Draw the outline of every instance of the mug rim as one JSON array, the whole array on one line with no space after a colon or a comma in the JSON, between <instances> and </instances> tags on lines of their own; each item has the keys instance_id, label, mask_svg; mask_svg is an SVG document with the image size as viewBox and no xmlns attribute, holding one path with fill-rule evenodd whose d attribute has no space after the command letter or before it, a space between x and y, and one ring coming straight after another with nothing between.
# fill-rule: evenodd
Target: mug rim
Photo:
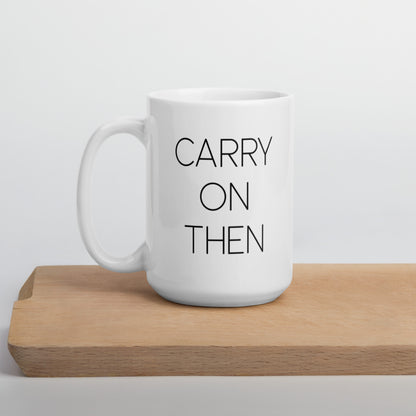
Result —
<instances>
[{"instance_id":1,"label":"mug rim","mask_svg":"<svg viewBox=\"0 0 416 416\"><path fill-rule=\"evenodd\" d=\"M261 89L225 87L203 87L199 88L191 88L165 89L153 91L147 94L148 100L153 100L173 103L190 104L247 104L262 103L291 98L294 95L278 91Z\"/></svg>"}]
</instances>

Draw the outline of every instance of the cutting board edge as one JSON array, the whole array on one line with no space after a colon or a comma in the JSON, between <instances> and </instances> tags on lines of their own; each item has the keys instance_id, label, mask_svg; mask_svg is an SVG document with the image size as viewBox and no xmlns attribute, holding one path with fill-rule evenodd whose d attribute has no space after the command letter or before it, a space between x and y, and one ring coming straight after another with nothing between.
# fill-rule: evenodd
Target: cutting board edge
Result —
<instances>
[{"instance_id":1,"label":"cutting board edge","mask_svg":"<svg viewBox=\"0 0 416 416\"><path fill-rule=\"evenodd\" d=\"M255 347L233 346L160 346L112 347L24 347L8 343L9 350L25 376L38 377L148 376L270 376L331 375L416 375L416 345L382 346L357 347L353 346L294 346L290 347L280 346L261 346Z\"/></svg>"}]
</instances>

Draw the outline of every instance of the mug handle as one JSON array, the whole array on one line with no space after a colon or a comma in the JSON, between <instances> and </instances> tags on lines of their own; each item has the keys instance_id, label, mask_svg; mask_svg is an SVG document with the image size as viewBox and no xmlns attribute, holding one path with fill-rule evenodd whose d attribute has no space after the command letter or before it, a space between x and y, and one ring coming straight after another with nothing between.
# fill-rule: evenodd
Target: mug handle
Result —
<instances>
[{"instance_id":1,"label":"mug handle","mask_svg":"<svg viewBox=\"0 0 416 416\"><path fill-rule=\"evenodd\" d=\"M78 179L77 202L78 222L81 235L84 243L91 257L101 266L107 269L118 272L132 272L145 270L148 251L147 245L144 241L137 250L125 257L115 257L105 251L100 244L96 236L95 231L92 225L91 204L91 195L90 191L92 179L92 174L93 164L98 150L105 140L113 135L121 133L127 133L133 135L142 143L145 148L147 143L146 124L145 120L130 118L122 118L99 127L93 134L88 143L82 158Z\"/></svg>"}]
</instances>

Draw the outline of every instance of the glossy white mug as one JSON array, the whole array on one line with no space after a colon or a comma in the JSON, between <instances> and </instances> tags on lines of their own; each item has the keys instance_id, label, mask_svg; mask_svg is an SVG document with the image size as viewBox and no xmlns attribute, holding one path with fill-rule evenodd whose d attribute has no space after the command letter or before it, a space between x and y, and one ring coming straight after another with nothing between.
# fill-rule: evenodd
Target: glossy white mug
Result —
<instances>
[{"instance_id":1,"label":"glossy white mug","mask_svg":"<svg viewBox=\"0 0 416 416\"><path fill-rule=\"evenodd\" d=\"M202 89L159 90L148 95L148 116L144 119L125 118L102 126L92 136L85 151L80 168L78 187L78 215L81 234L89 254L103 267L118 272L146 271L148 282L157 293L166 299L179 303L202 306L233 307L267 303L277 298L290 285L292 278L292 172L293 167L292 96L278 92L243 89ZM92 167L98 148L108 137L120 133L129 133L137 137L146 149L147 165L146 235L143 243L134 253L122 258L115 257L104 251L98 242L91 224L90 189Z\"/></svg>"}]
</instances>

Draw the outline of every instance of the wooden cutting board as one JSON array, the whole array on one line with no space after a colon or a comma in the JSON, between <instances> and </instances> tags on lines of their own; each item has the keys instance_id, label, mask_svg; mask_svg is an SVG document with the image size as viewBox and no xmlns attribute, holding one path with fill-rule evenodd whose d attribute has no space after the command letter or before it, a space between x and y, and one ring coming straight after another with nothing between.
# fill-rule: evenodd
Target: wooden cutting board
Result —
<instances>
[{"instance_id":1,"label":"wooden cutting board","mask_svg":"<svg viewBox=\"0 0 416 416\"><path fill-rule=\"evenodd\" d=\"M294 268L294 280L289 289L277 300L268 304L243 308L210 308L186 306L169 302L158 296L147 283L145 273L119 274L107 271L97 266L49 266L36 268L20 291L19 299L14 305L9 334L9 350L24 373L29 376L240 375L416 374L416 264L369 264L363 265L319 264L296 264Z\"/></svg>"}]
</instances>

